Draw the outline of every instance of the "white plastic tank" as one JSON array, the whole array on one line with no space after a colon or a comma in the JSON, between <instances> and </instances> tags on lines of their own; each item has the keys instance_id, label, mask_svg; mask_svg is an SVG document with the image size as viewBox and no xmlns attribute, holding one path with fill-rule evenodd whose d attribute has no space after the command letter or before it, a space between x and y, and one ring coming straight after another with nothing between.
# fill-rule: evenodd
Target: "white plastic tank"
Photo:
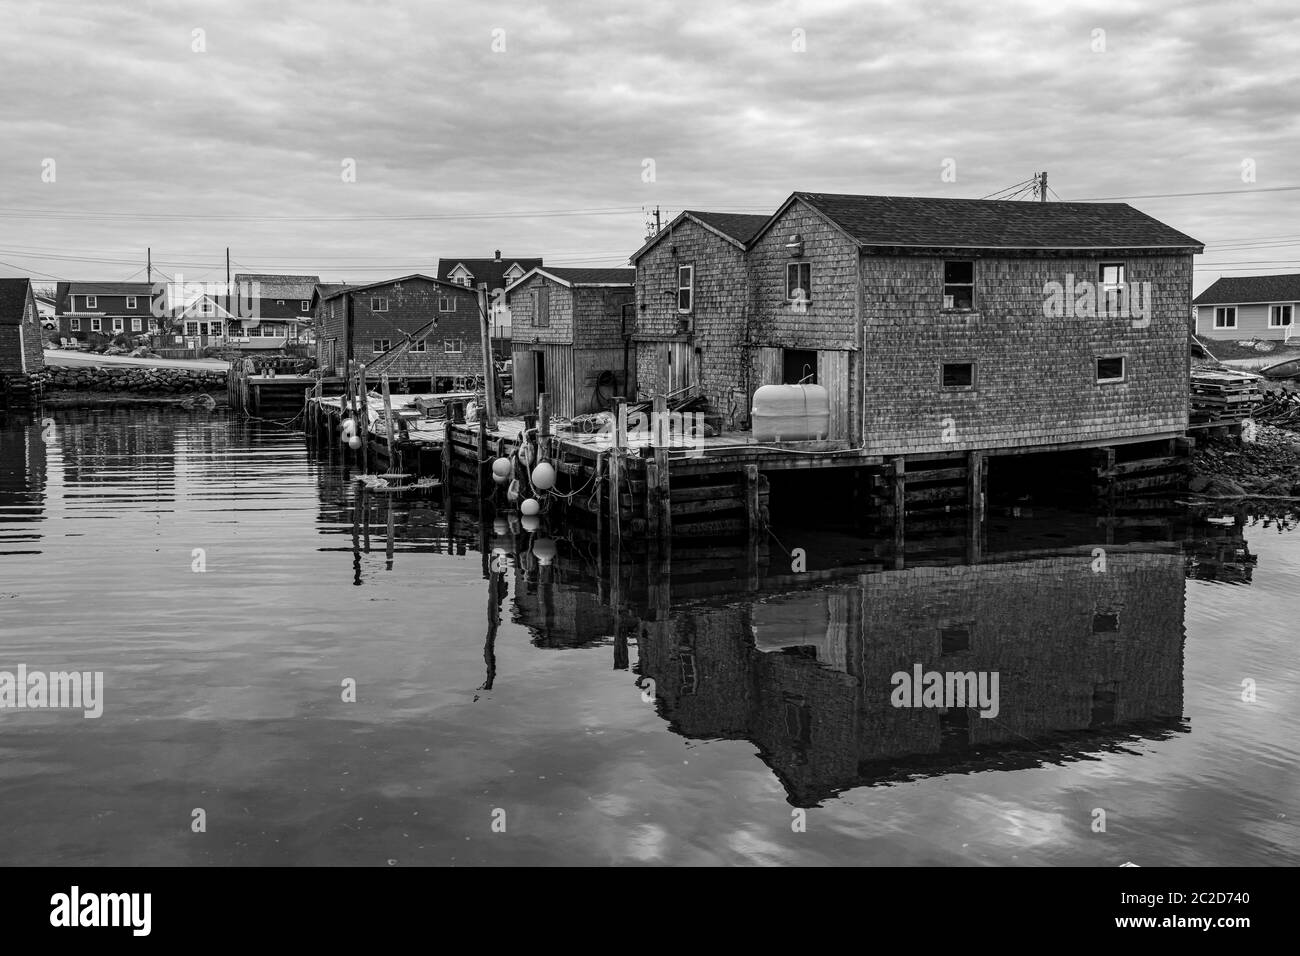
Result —
<instances>
[{"instance_id":1,"label":"white plastic tank","mask_svg":"<svg viewBox=\"0 0 1300 956\"><path fill-rule=\"evenodd\" d=\"M830 415L828 392L824 386L813 385L768 385L758 388L755 393L752 414L753 435L756 441L795 441L824 439L828 436Z\"/></svg>"}]
</instances>

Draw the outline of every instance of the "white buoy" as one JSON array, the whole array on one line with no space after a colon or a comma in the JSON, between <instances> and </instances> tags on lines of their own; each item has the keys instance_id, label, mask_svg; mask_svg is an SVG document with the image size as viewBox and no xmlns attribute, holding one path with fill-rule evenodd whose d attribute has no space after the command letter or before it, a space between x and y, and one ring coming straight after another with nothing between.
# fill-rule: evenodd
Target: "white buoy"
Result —
<instances>
[{"instance_id":1,"label":"white buoy","mask_svg":"<svg viewBox=\"0 0 1300 956\"><path fill-rule=\"evenodd\" d=\"M509 480L509 475L502 475L494 473L492 477L494 482L499 485L505 485Z\"/></svg>"},{"instance_id":2,"label":"white buoy","mask_svg":"<svg viewBox=\"0 0 1300 956\"><path fill-rule=\"evenodd\" d=\"M535 516L539 514L540 506L537 500L533 498L528 498L523 501L520 507L521 514L525 516Z\"/></svg>"},{"instance_id":3,"label":"white buoy","mask_svg":"<svg viewBox=\"0 0 1300 956\"><path fill-rule=\"evenodd\" d=\"M535 515L524 515L520 518L520 522L522 529L529 532L536 531L540 526L540 518Z\"/></svg>"},{"instance_id":4,"label":"white buoy","mask_svg":"<svg viewBox=\"0 0 1300 956\"><path fill-rule=\"evenodd\" d=\"M347 439L347 444L350 449L355 450L361 448L362 440L354 434Z\"/></svg>"},{"instance_id":5,"label":"white buoy","mask_svg":"<svg viewBox=\"0 0 1300 956\"><path fill-rule=\"evenodd\" d=\"M532 548L534 554L543 566L549 565L555 557L557 553L556 545L553 539L547 538L542 538L534 541Z\"/></svg>"},{"instance_id":6,"label":"white buoy","mask_svg":"<svg viewBox=\"0 0 1300 956\"><path fill-rule=\"evenodd\" d=\"M492 474L499 479L508 479L512 470L512 466L510 460L504 457L497 457L492 464Z\"/></svg>"},{"instance_id":7,"label":"white buoy","mask_svg":"<svg viewBox=\"0 0 1300 956\"><path fill-rule=\"evenodd\" d=\"M556 473L552 464L546 461L541 461L532 469L531 478L533 487L539 490L548 491L555 487Z\"/></svg>"}]
</instances>

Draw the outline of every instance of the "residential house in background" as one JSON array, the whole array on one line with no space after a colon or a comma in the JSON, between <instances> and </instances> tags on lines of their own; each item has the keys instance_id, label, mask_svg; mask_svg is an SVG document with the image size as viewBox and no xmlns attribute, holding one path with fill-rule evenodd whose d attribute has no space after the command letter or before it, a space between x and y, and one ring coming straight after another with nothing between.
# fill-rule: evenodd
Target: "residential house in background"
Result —
<instances>
[{"instance_id":1,"label":"residential house in background","mask_svg":"<svg viewBox=\"0 0 1300 956\"><path fill-rule=\"evenodd\" d=\"M41 330L36 302L30 280L26 278L0 278L0 378L31 375L44 369L44 359Z\"/></svg>"},{"instance_id":2,"label":"residential house in background","mask_svg":"<svg viewBox=\"0 0 1300 956\"><path fill-rule=\"evenodd\" d=\"M637 293L634 382L643 399L656 391L674 392L696 386L726 428L736 429L748 418L750 395L746 342L749 287L746 260L746 246L770 217L760 215L689 211L680 214L632 255Z\"/></svg>"},{"instance_id":3,"label":"residential house in background","mask_svg":"<svg viewBox=\"0 0 1300 956\"><path fill-rule=\"evenodd\" d=\"M223 296L204 293L187 302L176 306L170 316L170 335L165 337L163 345L182 346L191 348L215 345L225 346L236 322L228 308L230 302Z\"/></svg>"},{"instance_id":4,"label":"residential house in background","mask_svg":"<svg viewBox=\"0 0 1300 956\"><path fill-rule=\"evenodd\" d=\"M1300 308L1300 274L1233 277L1220 278L1194 299L1196 334L1202 338L1235 340L1256 339L1288 340L1292 337Z\"/></svg>"},{"instance_id":5,"label":"residential house in background","mask_svg":"<svg viewBox=\"0 0 1300 956\"><path fill-rule=\"evenodd\" d=\"M34 296L38 313L38 317L42 327L56 332L58 328L57 305L58 301L56 295L45 291L34 291Z\"/></svg>"},{"instance_id":6,"label":"residential house in background","mask_svg":"<svg viewBox=\"0 0 1300 956\"><path fill-rule=\"evenodd\" d=\"M635 376L630 336L635 324L634 268L547 268L535 267L510 286L506 295L512 325L510 338L513 363L514 411L518 414L537 412L537 396L544 391L551 396L554 415L567 418L606 409L614 396L629 395Z\"/></svg>"},{"instance_id":7,"label":"residential house in background","mask_svg":"<svg viewBox=\"0 0 1300 956\"><path fill-rule=\"evenodd\" d=\"M159 321L152 306L154 286L147 282L59 282L56 286L58 337L87 341L101 335L109 339L124 332L131 335L151 334L159 331Z\"/></svg>"},{"instance_id":8,"label":"residential house in background","mask_svg":"<svg viewBox=\"0 0 1300 956\"><path fill-rule=\"evenodd\" d=\"M517 258L503 257L500 250L496 250L492 259L468 258L464 259L440 258L437 267L437 278L477 290L480 283L486 284L488 292L490 332L495 347L503 357L508 354L511 329L511 318L505 295L506 289L529 271L544 264L542 258Z\"/></svg>"},{"instance_id":9,"label":"residential house in background","mask_svg":"<svg viewBox=\"0 0 1300 956\"><path fill-rule=\"evenodd\" d=\"M406 379L413 390L447 391L459 381L483 375L478 293L464 285L418 274L356 286L317 284L310 302L316 325L316 350L318 365L328 374L345 375L350 361L371 366L391 351L409 339L412 347L379 363L392 379Z\"/></svg>"},{"instance_id":10,"label":"residential house in background","mask_svg":"<svg viewBox=\"0 0 1300 956\"><path fill-rule=\"evenodd\" d=\"M753 307L749 329L750 387L809 380L827 388L830 404L830 437L882 456L1105 445L1182 436L1188 424L1188 341L1193 259L1203 244L1123 203L1032 202L793 193L751 241L747 257Z\"/></svg>"},{"instance_id":11,"label":"residential house in background","mask_svg":"<svg viewBox=\"0 0 1300 956\"><path fill-rule=\"evenodd\" d=\"M279 349L293 343L311 344L313 340L312 321L312 298L320 280L318 276L300 275L278 275L241 273L234 276L235 310L239 315L228 330L229 345L242 349ZM246 317L249 311L253 312L254 318Z\"/></svg>"}]
</instances>

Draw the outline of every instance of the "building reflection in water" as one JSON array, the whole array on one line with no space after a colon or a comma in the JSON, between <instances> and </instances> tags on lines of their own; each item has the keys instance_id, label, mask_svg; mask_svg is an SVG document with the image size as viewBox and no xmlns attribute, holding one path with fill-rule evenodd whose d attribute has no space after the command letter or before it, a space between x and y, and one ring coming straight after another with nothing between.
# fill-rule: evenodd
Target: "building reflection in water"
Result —
<instances>
[{"instance_id":1,"label":"building reflection in water","mask_svg":"<svg viewBox=\"0 0 1300 956\"><path fill-rule=\"evenodd\" d=\"M31 413L0 412L0 555L40 554L41 525L46 519L47 469L47 445L39 419Z\"/></svg>"}]
</instances>

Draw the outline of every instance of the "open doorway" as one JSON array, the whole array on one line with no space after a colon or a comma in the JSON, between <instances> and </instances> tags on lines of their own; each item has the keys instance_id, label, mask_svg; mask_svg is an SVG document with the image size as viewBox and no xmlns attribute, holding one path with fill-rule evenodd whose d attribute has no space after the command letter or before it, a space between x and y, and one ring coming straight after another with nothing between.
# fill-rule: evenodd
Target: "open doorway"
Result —
<instances>
[{"instance_id":1,"label":"open doorway","mask_svg":"<svg viewBox=\"0 0 1300 956\"><path fill-rule=\"evenodd\" d=\"M783 349L782 384L817 384L817 373L818 369L817 352L813 350L793 349Z\"/></svg>"},{"instance_id":2,"label":"open doorway","mask_svg":"<svg viewBox=\"0 0 1300 956\"><path fill-rule=\"evenodd\" d=\"M544 351L534 351L534 397L533 408L540 408L540 395L547 391L545 355Z\"/></svg>"}]
</instances>

